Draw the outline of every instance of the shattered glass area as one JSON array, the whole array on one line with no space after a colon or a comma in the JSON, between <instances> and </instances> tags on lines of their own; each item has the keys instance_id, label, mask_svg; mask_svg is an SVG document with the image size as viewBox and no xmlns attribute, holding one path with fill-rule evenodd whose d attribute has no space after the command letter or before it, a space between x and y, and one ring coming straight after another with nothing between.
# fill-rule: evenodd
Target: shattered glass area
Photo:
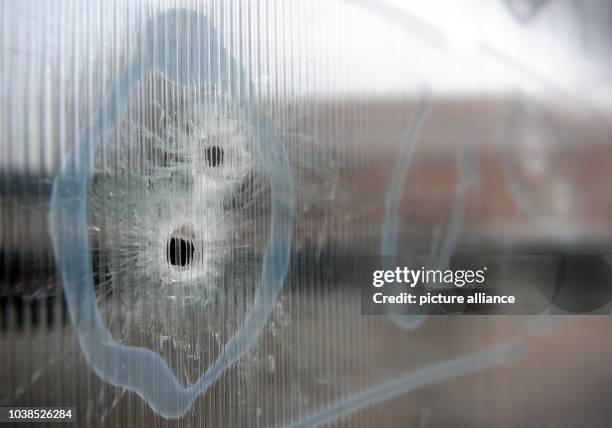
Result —
<instances>
[{"instance_id":1,"label":"shattered glass area","mask_svg":"<svg viewBox=\"0 0 612 428\"><path fill-rule=\"evenodd\" d=\"M261 264L262 240L266 235L265 215L257 216L253 212L265 213L270 207L266 183L254 157L252 144L238 116L224 97L210 89L181 91L166 83L161 90L150 85L145 88L152 101L146 112L137 108L128 112L112 139L97 153L89 195L89 221L93 245L95 285L103 305L113 305L106 316L114 336L134 343L135 337L162 353L173 350L182 356L175 362L185 384L192 384L203 368L209 366L230 335L243 321L244 312L250 304ZM205 328L196 336L186 330L186 326L196 316ZM160 99L173 99L174 106L165 107ZM223 317L213 308L224 307ZM186 112L180 107L189 105L190 110Z\"/></svg>"}]
</instances>

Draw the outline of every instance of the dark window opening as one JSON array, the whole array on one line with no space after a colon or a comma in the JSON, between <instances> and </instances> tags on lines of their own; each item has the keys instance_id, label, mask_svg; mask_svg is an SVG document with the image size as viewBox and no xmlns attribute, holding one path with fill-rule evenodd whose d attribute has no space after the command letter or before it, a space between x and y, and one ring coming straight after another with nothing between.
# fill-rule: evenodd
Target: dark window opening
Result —
<instances>
[{"instance_id":1,"label":"dark window opening","mask_svg":"<svg viewBox=\"0 0 612 428\"><path fill-rule=\"evenodd\" d=\"M205 159L207 166L216 167L222 165L224 161L224 152L222 148L217 146L212 146L205 149Z\"/></svg>"},{"instance_id":2,"label":"dark window opening","mask_svg":"<svg viewBox=\"0 0 612 428\"><path fill-rule=\"evenodd\" d=\"M181 266L183 267L187 265L192 261L194 252L194 246L192 242L179 238L171 238L168 245L167 254L167 259L170 264L174 266Z\"/></svg>"}]
</instances>

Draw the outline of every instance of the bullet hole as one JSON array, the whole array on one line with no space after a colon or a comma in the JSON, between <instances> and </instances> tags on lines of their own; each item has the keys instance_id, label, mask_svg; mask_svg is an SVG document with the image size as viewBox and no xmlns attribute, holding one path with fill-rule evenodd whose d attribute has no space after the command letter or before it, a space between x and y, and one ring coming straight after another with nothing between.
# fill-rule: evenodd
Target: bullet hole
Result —
<instances>
[{"instance_id":1,"label":"bullet hole","mask_svg":"<svg viewBox=\"0 0 612 428\"><path fill-rule=\"evenodd\" d=\"M169 240L167 248L167 259L169 263L173 266L177 266L184 267L191 263L193 259L194 250L194 246L192 242L181 238L174 237Z\"/></svg>"},{"instance_id":2,"label":"bullet hole","mask_svg":"<svg viewBox=\"0 0 612 428\"><path fill-rule=\"evenodd\" d=\"M205 157L205 161L207 166L214 167L221 166L224 161L224 151L221 147L212 145L214 146L207 147L204 151Z\"/></svg>"}]
</instances>

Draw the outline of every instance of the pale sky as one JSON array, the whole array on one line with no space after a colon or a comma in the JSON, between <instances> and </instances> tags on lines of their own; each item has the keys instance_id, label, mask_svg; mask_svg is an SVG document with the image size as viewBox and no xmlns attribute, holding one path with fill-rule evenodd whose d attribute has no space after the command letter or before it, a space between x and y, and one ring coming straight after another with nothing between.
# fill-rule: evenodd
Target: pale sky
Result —
<instances>
[{"instance_id":1,"label":"pale sky","mask_svg":"<svg viewBox=\"0 0 612 428\"><path fill-rule=\"evenodd\" d=\"M405 97L426 85L437 98L448 96L515 95L519 92L552 97L561 94L561 101L612 112L612 3L607 0L548 0L528 23L517 22L506 2L523 3L531 0L438 0L416 1L388 0L242 0L223 3L224 15L219 2L190 0L160 1L84 1L80 2L26 0L0 3L0 41L1 45L0 128L4 129L3 144L12 146L3 159L4 167L46 164L53 158L51 145L45 143L43 155L34 146L53 137L65 145L65 136L74 134L71 108L92 109L106 88L100 84L87 86L83 82L108 82L125 63L142 25L150 17L173 6L201 10L228 41L230 33L243 42L242 64L250 70L265 98L290 100L300 97L345 99L358 98ZM228 46L236 56L240 53L232 46ZM41 106L34 110L26 106Z\"/></svg>"}]
</instances>

